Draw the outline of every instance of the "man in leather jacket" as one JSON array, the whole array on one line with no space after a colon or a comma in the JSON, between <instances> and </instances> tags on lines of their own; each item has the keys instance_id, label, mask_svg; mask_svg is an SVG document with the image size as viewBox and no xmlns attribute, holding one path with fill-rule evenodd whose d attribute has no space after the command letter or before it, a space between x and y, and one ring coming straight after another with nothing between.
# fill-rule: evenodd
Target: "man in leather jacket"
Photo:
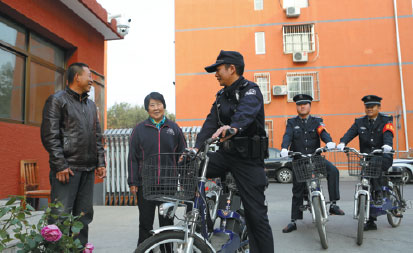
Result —
<instances>
[{"instance_id":1,"label":"man in leather jacket","mask_svg":"<svg viewBox=\"0 0 413 253\"><path fill-rule=\"evenodd\" d=\"M209 155L210 160L208 166L207 177L223 177L226 171L230 171L234 177L244 206L246 222L248 232L250 252L257 252L261 253L274 252L273 237L267 214L268 209L266 204L264 191L267 183L264 167L264 159L268 151L268 141L265 130L263 97L257 84L247 80L242 76L244 71L244 63L243 56L238 52L221 50L215 64L204 68L209 73L216 72L215 76L223 89L218 92L217 97L204 123L201 131L197 137L195 148L199 149L208 138L222 136L220 149L216 152ZM234 135L229 134L229 129L235 131Z\"/></svg>"},{"instance_id":2,"label":"man in leather jacket","mask_svg":"<svg viewBox=\"0 0 413 253\"><path fill-rule=\"evenodd\" d=\"M80 220L84 226L77 237L84 246L88 241L88 224L93 220L93 192L95 177L95 170L98 178L104 178L106 174L102 134L95 103L87 98L93 82L89 68L85 63L74 63L67 69L68 87L64 90L59 91L49 97L44 105L41 129L41 138L43 145L49 154L50 173L49 178L51 186L51 197L53 202L59 202L63 203L63 209L53 210L54 214L71 213L75 216L83 214ZM51 220L48 222L56 222Z\"/></svg>"}]
</instances>

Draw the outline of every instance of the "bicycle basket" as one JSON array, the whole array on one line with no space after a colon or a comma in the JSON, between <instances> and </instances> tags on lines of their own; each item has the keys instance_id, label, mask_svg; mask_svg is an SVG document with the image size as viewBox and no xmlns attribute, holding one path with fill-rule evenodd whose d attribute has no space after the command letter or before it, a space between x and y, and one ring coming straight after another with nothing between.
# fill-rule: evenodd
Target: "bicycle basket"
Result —
<instances>
[{"instance_id":1,"label":"bicycle basket","mask_svg":"<svg viewBox=\"0 0 413 253\"><path fill-rule=\"evenodd\" d=\"M363 160L363 156L353 153L349 152L347 153L348 161L348 174L351 176L361 176L371 178L377 178L380 176L381 172L382 162L383 158L380 156L367 156Z\"/></svg>"},{"instance_id":2,"label":"bicycle basket","mask_svg":"<svg viewBox=\"0 0 413 253\"><path fill-rule=\"evenodd\" d=\"M308 180L314 179L316 178L320 179L321 178L325 178L327 174L326 169L325 160L323 156L317 155L318 156L304 157L306 158L295 159L292 161L292 165L294 173L295 179L296 177L297 182L305 182Z\"/></svg>"},{"instance_id":3,"label":"bicycle basket","mask_svg":"<svg viewBox=\"0 0 413 253\"><path fill-rule=\"evenodd\" d=\"M196 187L198 180L199 159L184 155L183 160L179 162L179 159L182 154L174 153L162 153L160 154L153 155L146 159L145 159L141 175L142 175L142 181L143 195L145 199L152 200L168 201L173 200L189 200L194 198Z\"/></svg>"}]
</instances>

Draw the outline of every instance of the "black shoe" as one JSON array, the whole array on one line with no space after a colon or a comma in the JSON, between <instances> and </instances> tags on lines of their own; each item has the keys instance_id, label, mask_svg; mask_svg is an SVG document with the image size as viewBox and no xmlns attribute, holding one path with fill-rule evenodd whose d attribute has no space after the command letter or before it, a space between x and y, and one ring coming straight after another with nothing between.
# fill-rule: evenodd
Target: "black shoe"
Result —
<instances>
[{"instance_id":1,"label":"black shoe","mask_svg":"<svg viewBox=\"0 0 413 253\"><path fill-rule=\"evenodd\" d=\"M330 207L329 211L330 215L345 215L344 211L340 209L340 207L339 206L335 204L331 204Z\"/></svg>"},{"instance_id":2,"label":"black shoe","mask_svg":"<svg viewBox=\"0 0 413 253\"><path fill-rule=\"evenodd\" d=\"M368 221L364 226L364 231L375 230L377 230L377 226L374 221Z\"/></svg>"},{"instance_id":3,"label":"black shoe","mask_svg":"<svg viewBox=\"0 0 413 253\"><path fill-rule=\"evenodd\" d=\"M282 232L285 233L289 233L295 230L297 230L297 228L296 223L292 222L293 223L289 223L285 228L283 228Z\"/></svg>"}]
</instances>

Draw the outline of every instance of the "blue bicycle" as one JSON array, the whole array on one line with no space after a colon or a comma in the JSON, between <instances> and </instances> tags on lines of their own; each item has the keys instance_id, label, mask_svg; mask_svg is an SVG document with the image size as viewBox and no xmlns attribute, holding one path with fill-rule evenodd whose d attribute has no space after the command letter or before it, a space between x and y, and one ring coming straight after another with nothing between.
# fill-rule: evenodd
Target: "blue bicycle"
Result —
<instances>
[{"instance_id":1,"label":"blue bicycle","mask_svg":"<svg viewBox=\"0 0 413 253\"><path fill-rule=\"evenodd\" d=\"M151 231L153 235L138 246L135 252L178 252L182 253L197 252L248 252L249 248L245 222L240 202L236 201L236 184L226 184L227 193L224 189L224 185L218 181L212 184L206 177L207 168L209 160L208 154L209 146L217 142L219 138L211 138L206 141L204 146L195 154L190 152L182 154L158 154L146 159L142 170L143 194L146 199L155 200L165 202L159 206L159 215L174 217L178 207L183 206L188 210L184 216L183 222L177 225L167 226ZM214 224L217 219L221 220L219 227L214 229ZM201 178L198 177L198 171L202 167ZM208 192L205 191L208 183Z\"/></svg>"},{"instance_id":2,"label":"blue bicycle","mask_svg":"<svg viewBox=\"0 0 413 253\"><path fill-rule=\"evenodd\" d=\"M396 227L400 225L403 214L406 210L406 202L403 198L403 187L404 183L402 179L403 169L398 167L393 167L389 170L383 173L383 175L388 181L387 185L380 187L383 193L380 199L372 200L371 193L370 179L379 177L382 173L382 155L383 151L381 149L375 150L371 154L361 153L356 149L346 147L344 151L347 153L348 161L348 171L350 176L358 176L360 180L355 189L354 204L354 219L358 219L357 239L356 240L358 245L363 244L363 239L364 225L370 216L375 217L383 215L387 215L387 220L392 227Z\"/></svg>"}]
</instances>

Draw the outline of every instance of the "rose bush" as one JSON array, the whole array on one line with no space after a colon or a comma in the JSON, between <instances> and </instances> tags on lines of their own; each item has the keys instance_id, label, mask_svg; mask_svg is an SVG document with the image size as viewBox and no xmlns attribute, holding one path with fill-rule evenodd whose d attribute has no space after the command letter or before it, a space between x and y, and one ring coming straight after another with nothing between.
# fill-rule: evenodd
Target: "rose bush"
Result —
<instances>
[{"instance_id":1,"label":"rose bush","mask_svg":"<svg viewBox=\"0 0 413 253\"><path fill-rule=\"evenodd\" d=\"M60 203L50 204L40 219L37 224L29 224L26 218L32 215L33 207L27 204L25 209L16 202L25 199L20 196L12 196L5 206L0 206L0 253L4 250L8 243L18 239L17 248L19 248L18 253L23 253L27 252L40 253L46 252L50 253L61 252L67 253L72 252L78 253L82 252L89 253L94 249L93 245L89 242L84 248L76 237L84 225L79 220L80 216L74 216L70 214L64 214L56 215L51 211L55 209L60 209L64 206ZM48 224L48 220L55 220L55 224ZM14 233L10 234L11 230Z\"/></svg>"}]
</instances>

